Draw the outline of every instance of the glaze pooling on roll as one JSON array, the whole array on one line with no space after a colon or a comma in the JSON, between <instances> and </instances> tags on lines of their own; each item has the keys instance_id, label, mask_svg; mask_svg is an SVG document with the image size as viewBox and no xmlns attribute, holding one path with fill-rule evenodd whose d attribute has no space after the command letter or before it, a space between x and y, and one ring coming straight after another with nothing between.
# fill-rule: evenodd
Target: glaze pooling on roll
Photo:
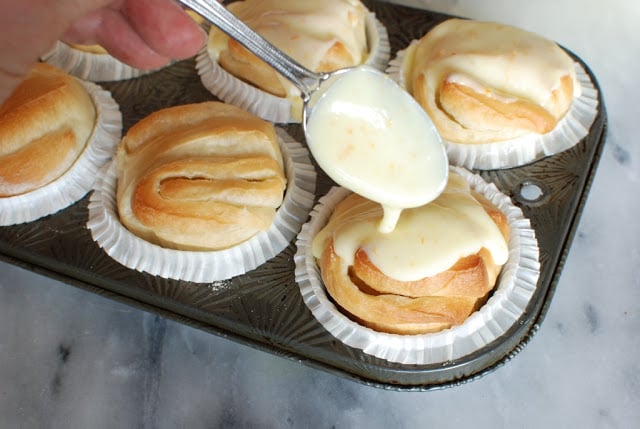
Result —
<instances>
[{"instance_id":1,"label":"glaze pooling on roll","mask_svg":"<svg viewBox=\"0 0 640 429\"><path fill-rule=\"evenodd\" d=\"M359 0L332 0L317 2L290 0L269 0L263 1L245 0L229 4L228 9L256 32L306 68L315 72L328 72L365 63L371 54L368 39L371 30L366 27L377 23ZM289 101L289 120L300 121L302 105L300 91L288 80L237 42L215 27L210 28L207 50L213 61L229 74L270 96ZM235 100L231 95L227 94L228 99ZM273 119L270 112L266 118ZM220 90L226 94L227 88ZM283 118L275 120L281 122Z\"/></svg>"},{"instance_id":2,"label":"glaze pooling on roll","mask_svg":"<svg viewBox=\"0 0 640 429\"><path fill-rule=\"evenodd\" d=\"M326 239L332 237L336 254L349 266L354 264L356 252L360 249L364 250L371 262L385 275L399 281L414 281L433 276L450 268L460 259L477 253L484 248L489 251L495 264L503 265L508 258L507 243L500 229L471 192L467 183L459 175L451 174L446 188L438 198L429 204L416 208L404 210L393 233L380 233L377 226L383 213L379 205L368 200L354 196L348 210L341 210L313 240L313 255L320 259Z\"/></svg>"},{"instance_id":3,"label":"glaze pooling on roll","mask_svg":"<svg viewBox=\"0 0 640 429\"><path fill-rule=\"evenodd\" d=\"M328 71L347 66L362 63L367 57L367 43L365 29L366 7L358 0L336 0L314 1L284 0L246 0L230 4L228 9L255 31L289 55L295 55L297 60L305 67L318 71Z\"/></svg>"},{"instance_id":4,"label":"glaze pooling on roll","mask_svg":"<svg viewBox=\"0 0 640 429\"><path fill-rule=\"evenodd\" d=\"M472 189L464 177L452 171L447 189L434 201L424 206L404 210L394 231L383 235L377 230L376 224L382 214L379 206L353 193L348 193L336 203L326 224L314 234L311 244L311 255L318 265L324 287L339 308L354 321L379 332L409 335L430 333L460 325L485 303L510 255L508 244L511 234L507 215L486 198Z\"/></svg>"}]
</instances>

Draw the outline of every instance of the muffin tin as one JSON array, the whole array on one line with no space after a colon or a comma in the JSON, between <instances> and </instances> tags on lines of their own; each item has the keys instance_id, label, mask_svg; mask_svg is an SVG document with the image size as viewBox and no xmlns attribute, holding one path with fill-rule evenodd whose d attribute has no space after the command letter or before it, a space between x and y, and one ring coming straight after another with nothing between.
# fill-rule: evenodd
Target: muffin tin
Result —
<instances>
[{"instance_id":1,"label":"muffin tin","mask_svg":"<svg viewBox=\"0 0 640 429\"><path fill-rule=\"evenodd\" d=\"M567 151L519 168L480 172L481 176L513 199L531 221L539 243L541 271L535 293L523 316L501 337L475 352L454 361L428 365L413 365L390 363L343 344L325 330L316 320L303 302L294 274L295 239L278 255L250 272L227 280L205 283L171 280L128 269L112 259L95 243L87 226L89 195L70 207L38 221L0 228L0 257L4 260L84 289L143 309L226 338L369 385L387 389L416 391L436 389L462 384L491 372L518 354L539 329L552 299L604 145L606 132L606 115L602 94L598 90L599 110L588 134L579 144ZM202 85L195 68L195 59L190 59L137 79L102 84L119 104L122 112L124 133L133 124L154 110L174 105L214 99ZM393 54L449 16L426 11L374 1L364 1L387 28ZM325 194L334 184L318 169L316 185L316 199ZM300 126L291 124L281 127L298 141L304 141ZM597 82L587 65L573 55L585 68L598 89Z\"/></svg>"}]
</instances>

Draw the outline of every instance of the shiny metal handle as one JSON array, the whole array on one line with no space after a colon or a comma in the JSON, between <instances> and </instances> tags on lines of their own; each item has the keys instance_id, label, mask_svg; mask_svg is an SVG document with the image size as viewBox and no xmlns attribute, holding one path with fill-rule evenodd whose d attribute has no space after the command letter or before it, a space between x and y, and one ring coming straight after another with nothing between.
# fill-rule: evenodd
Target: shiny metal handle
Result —
<instances>
[{"instance_id":1,"label":"shiny metal handle","mask_svg":"<svg viewBox=\"0 0 640 429\"><path fill-rule=\"evenodd\" d=\"M202 16L245 47L250 51L270 65L291 82L302 92L304 101L308 99L310 95L319 85L325 79L326 75L315 73L302 66L286 54L267 41L237 18L216 0L178 0L183 4Z\"/></svg>"}]
</instances>

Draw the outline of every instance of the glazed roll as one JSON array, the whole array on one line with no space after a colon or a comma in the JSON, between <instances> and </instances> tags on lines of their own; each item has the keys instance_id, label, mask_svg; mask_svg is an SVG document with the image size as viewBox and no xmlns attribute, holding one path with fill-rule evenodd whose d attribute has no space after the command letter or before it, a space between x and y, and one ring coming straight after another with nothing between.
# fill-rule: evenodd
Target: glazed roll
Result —
<instances>
[{"instance_id":1,"label":"glazed roll","mask_svg":"<svg viewBox=\"0 0 640 429\"><path fill-rule=\"evenodd\" d=\"M580 87L576 77L574 63L568 54L555 43L535 34L513 27L496 23L456 19L450 19L436 26L407 49L402 67L403 78L406 88L426 110L444 139L453 143L474 144L488 143L517 138L531 133L544 134L553 130L568 111L574 98L580 94Z\"/></svg>"},{"instance_id":2,"label":"glazed roll","mask_svg":"<svg viewBox=\"0 0 640 429\"><path fill-rule=\"evenodd\" d=\"M299 1L287 0L244 0L228 4L229 10L251 28L293 59L311 71L327 72L342 68L360 65L367 65L383 71L387 66L390 54L389 38L385 26L358 0ZM266 120L277 123L300 123L302 116L303 103L300 90L287 79L214 26L210 26L207 46L197 57L196 66L203 85L219 99L243 108Z\"/></svg>"},{"instance_id":3,"label":"glazed roll","mask_svg":"<svg viewBox=\"0 0 640 429\"><path fill-rule=\"evenodd\" d=\"M317 258L323 282L329 295L345 313L359 323L381 332L400 334L419 334L435 332L460 324L484 303L495 285L499 274L508 257L509 226L505 215L488 201L471 190L468 184L459 175L451 174L447 188L435 201L419 208L404 210L394 231L390 233L382 233L376 228L383 214L380 206L353 193L335 206L328 223L313 239L313 255Z\"/></svg>"}]
</instances>

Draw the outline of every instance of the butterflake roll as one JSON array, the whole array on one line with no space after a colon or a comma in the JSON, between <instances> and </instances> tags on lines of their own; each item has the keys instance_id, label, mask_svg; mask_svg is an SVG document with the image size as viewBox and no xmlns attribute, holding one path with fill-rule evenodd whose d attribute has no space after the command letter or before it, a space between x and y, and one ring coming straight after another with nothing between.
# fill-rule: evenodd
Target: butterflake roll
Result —
<instances>
[{"instance_id":1,"label":"butterflake roll","mask_svg":"<svg viewBox=\"0 0 640 429\"><path fill-rule=\"evenodd\" d=\"M10 197L31 192L53 182L67 172L84 150L93 132L96 121L96 109L90 95L80 82L61 70L47 64L39 62L8 99L0 107L0 197Z\"/></svg>"},{"instance_id":2,"label":"butterflake roll","mask_svg":"<svg viewBox=\"0 0 640 429\"><path fill-rule=\"evenodd\" d=\"M422 207L404 210L394 231L390 233L382 233L377 230L383 213L380 206L356 194L351 194L337 204L327 224L313 239L313 254L317 259L325 287L338 306L356 321L377 331L399 334L421 334L439 331L462 323L486 301L508 256L509 227L506 216L485 198L471 190L467 182L458 174L451 174L446 188L436 200Z\"/></svg>"},{"instance_id":3,"label":"butterflake roll","mask_svg":"<svg viewBox=\"0 0 640 429\"><path fill-rule=\"evenodd\" d=\"M198 24L201 26L208 26L207 22L202 16L195 12L187 8L183 8L187 14L188 15Z\"/></svg>"},{"instance_id":4,"label":"butterflake roll","mask_svg":"<svg viewBox=\"0 0 640 429\"><path fill-rule=\"evenodd\" d=\"M55 213L75 203L92 190L96 179L96 171L111 160L121 136L122 128L122 116L118 105L108 91L93 83L78 79L48 64L39 63L0 108L0 195L0 225L5 226L30 222Z\"/></svg>"},{"instance_id":5,"label":"butterflake roll","mask_svg":"<svg viewBox=\"0 0 640 429\"><path fill-rule=\"evenodd\" d=\"M148 241L168 248L184 250L212 250L225 249L247 240L271 225L278 207L282 204L286 181L283 169L283 161L274 127L270 124L239 108L217 102L206 102L167 108L153 113L133 126L122 140L117 150L117 204L120 221L133 233Z\"/></svg>"},{"instance_id":6,"label":"butterflake roll","mask_svg":"<svg viewBox=\"0 0 640 429\"><path fill-rule=\"evenodd\" d=\"M317 2L286 0L246 0L230 3L228 9L251 28L295 60L312 71L325 72L366 63L379 68L385 68L389 54L388 38L385 30L359 0L332 0ZM262 117L277 122L295 122L300 120L302 104L299 90L289 81L216 27L211 26L205 56L199 59L199 71L207 88L226 101L247 108ZM241 82L245 83L265 94L256 94L241 85L219 85L220 78L211 74L223 72ZM264 113L257 104L277 103L278 99L287 100L290 104L281 115L269 111L280 107L266 106Z\"/></svg>"},{"instance_id":7,"label":"butterflake roll","mask_svg":"<svg viewBox=\"0 0 640 429\"><path fill-rule=\"evenodd\" d=\"M318 322L340 342L375 357L396 363L430 365L453 361L488 347L521 321L536 291L540 268L538 243L534 231L520 209L493 184L463 168L451 166L449 188L427 208L405 211L399 229L387 237L374 231L381 214L380 208L356 196L346 188L334 187L319 200L296 240L295 275L303 301Z\"/></svg>"},{"instance_id":8,"label":"butterflake roll","mask_svg":"<svg viewBox=\"0 0 640 429\"><path fill-rule=\"evenodd\" d=\"M444 139L455 143L478 144L514 139L530 133L543 134L550 132L568 112L574 98L580 95L580 86L576 78L574 62L565 51L553 42L530 32L498 23L456 19L450 19L438 25L406 50L403 62L403 77L406 88L426 110Z\"/></svg>"},{"instance_id":9,"label":"butterflake roll","mask_svg":"<svg viewBox=\"0 0 640 429\"><path fill-rule=\"evenodd\" d=\"M246 0L229 4L228 9L250 27L303 65L315 71L330 71L362 63L367 54L367 46L365 30L366 8L358 1L332 0L320 2L302 2L294 0ZM292 85L272 68L247 50L236 41L216 28L211 29L209 43L215 46L221 46L218 61L227 71L277 96L284 97L292 91Z\"/></svg>"}]
</instances>

